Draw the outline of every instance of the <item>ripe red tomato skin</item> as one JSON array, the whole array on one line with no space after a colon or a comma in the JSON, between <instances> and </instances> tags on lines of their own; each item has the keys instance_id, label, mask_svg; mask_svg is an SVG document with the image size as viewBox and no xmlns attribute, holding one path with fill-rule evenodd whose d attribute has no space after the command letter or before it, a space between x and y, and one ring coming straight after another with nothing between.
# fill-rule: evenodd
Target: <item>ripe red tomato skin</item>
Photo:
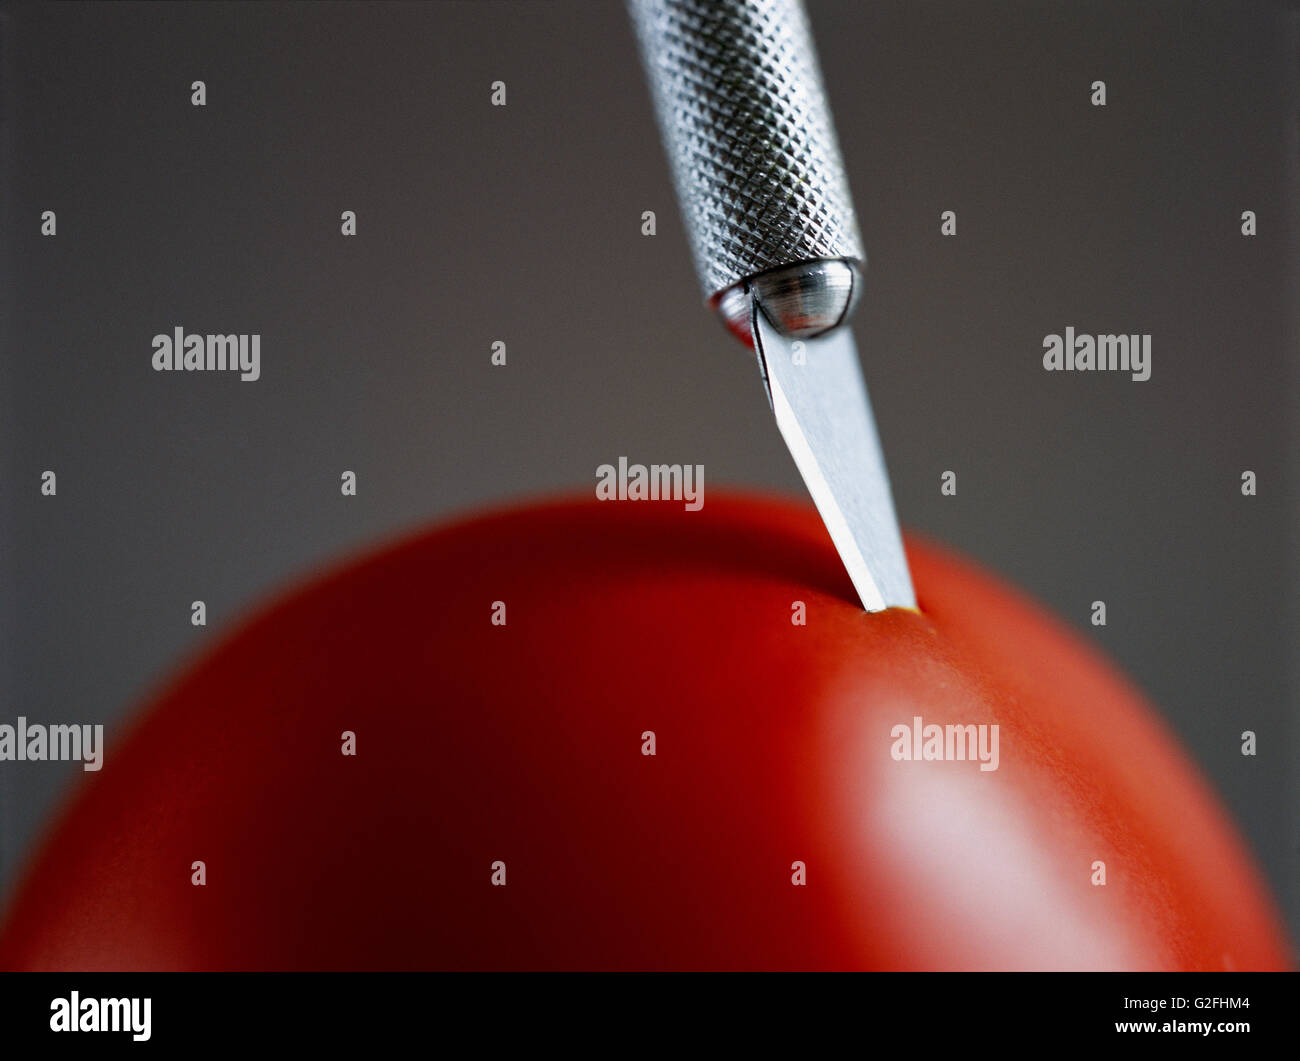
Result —
<instances>
[{"instance_id":1,"label":"ripe red tomato skin","mask_svg":"<svg viewBox=\"0 0 1300 1061\"><path fill-rule=\"evenodd\" d=\"M60 822L12 904L0 942L0 968L108 969L1283 968L1288 947L1258 875L1217 803L1144 701L1080 639L1001 584L931 545L908 543L922 613L862 614L816 513L784 502L712 495L699 513L668 503L570 502L517 510L423 533L321 578L261 611L167 687L129 736L110 742L105 763ZM895 762L890 729L920 715L926 723L999 724L1000 764ZM340 755L341 731L356 732L358 755ZM190 885L190 864L206 862L207 886ZM495 860L507 863L507 887L490 885ZM507 604L506 626L489 622L495 600ZM806 603L807 626L791 623L793 601ZM793 862L805 863L807 886L791 885ZM644 731L655 731L656 756L641 755ZM1093 885L1096 861L1106 864L1106 885Z\"/></svg>"}]
</instances>

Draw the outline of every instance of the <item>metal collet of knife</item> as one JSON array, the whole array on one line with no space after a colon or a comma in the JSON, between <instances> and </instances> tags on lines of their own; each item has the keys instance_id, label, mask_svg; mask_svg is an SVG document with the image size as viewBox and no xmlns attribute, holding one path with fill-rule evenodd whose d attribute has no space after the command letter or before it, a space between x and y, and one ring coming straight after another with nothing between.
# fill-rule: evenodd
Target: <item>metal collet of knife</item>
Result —
<instances>
[{"instance_id":1,"label":"metal collet of knife","mask_svg":"<svg viewBox=\"0 0 1300 1061\"><path fill-rule=\"evenodd\" d=\"M865 257L806 16L801 0L628 0L704 295L733 333L755 350L777 424L867 612L916 604L891 495L887 470L847 319L859 297Z\"/></svg>"}]
</instances>

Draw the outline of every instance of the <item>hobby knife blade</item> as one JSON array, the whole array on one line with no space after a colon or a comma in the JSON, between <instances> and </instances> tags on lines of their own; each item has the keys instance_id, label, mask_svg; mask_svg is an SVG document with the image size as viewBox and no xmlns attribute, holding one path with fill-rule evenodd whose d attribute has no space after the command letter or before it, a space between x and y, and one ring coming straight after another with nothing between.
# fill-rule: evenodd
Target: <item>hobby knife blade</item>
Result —
<instances>
[{"instance_id":1,"label":"hobby knife blade","mask_svg":"<svg viewBox=\"0 0 1300 1061\"><path fill-rule=\"evenodd\" d=\"M866 610L916 606L914 593L893 505L886 466L847 318L859 299L865 256L802 0L628 0L704 294L732 332L755 351L777 424Z\"/></svg>"}]
</instances>

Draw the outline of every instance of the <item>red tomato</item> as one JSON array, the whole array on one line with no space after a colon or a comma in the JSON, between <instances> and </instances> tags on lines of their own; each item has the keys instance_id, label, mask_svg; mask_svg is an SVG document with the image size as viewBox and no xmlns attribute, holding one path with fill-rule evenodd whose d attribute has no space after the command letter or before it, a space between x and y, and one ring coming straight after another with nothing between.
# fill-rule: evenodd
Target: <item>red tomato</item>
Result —
<instances>
[{"instance_id":1,"label":"red tomato","mask_svg":"<svg viewBox=\"0 0 1300 1061\"><path fill-rule=\"evenodd\" d=\"M778 501L711 497L702 512L665 502L566 502L508 512L424 533L327 576L261 611L177 680L107 756L55 830L14 901L0 945L0 967L60 969L786 969L1263 969L1287 964L1286 943L1256 871L1212 795L1144 701L1085 643L1009 589L932 545L908 544L922 612L862 613L816 513ZM898 760L916 718L925 726L998 726L998 762ZM342 755L343 731L355 732L356 756ZM191 884L193 862L205 862L206 885ZM495 601L505 602L505 625L492 624Z\"/></svg>"}]
</instances>

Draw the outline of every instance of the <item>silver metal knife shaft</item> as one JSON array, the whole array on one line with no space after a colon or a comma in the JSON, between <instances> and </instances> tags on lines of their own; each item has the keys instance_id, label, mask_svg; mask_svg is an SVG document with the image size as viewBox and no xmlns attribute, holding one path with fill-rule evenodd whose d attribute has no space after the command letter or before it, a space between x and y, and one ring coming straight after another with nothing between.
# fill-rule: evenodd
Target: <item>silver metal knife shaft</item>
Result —
<instances>
[{"instance_id":1,"label":"silver metal knife shaft","mask_svg":"<svg viewBox=\"0 0 1300 1061\"><path fill-rule=\"evenodd\" d=\"M867 611L916 606L893 506L885 466L852 339L844 324L858 299L865 257L806 16L800 0L628 0L704 294L733 332L756 351L779 427Z\"/></svg>"}]
</instances>

